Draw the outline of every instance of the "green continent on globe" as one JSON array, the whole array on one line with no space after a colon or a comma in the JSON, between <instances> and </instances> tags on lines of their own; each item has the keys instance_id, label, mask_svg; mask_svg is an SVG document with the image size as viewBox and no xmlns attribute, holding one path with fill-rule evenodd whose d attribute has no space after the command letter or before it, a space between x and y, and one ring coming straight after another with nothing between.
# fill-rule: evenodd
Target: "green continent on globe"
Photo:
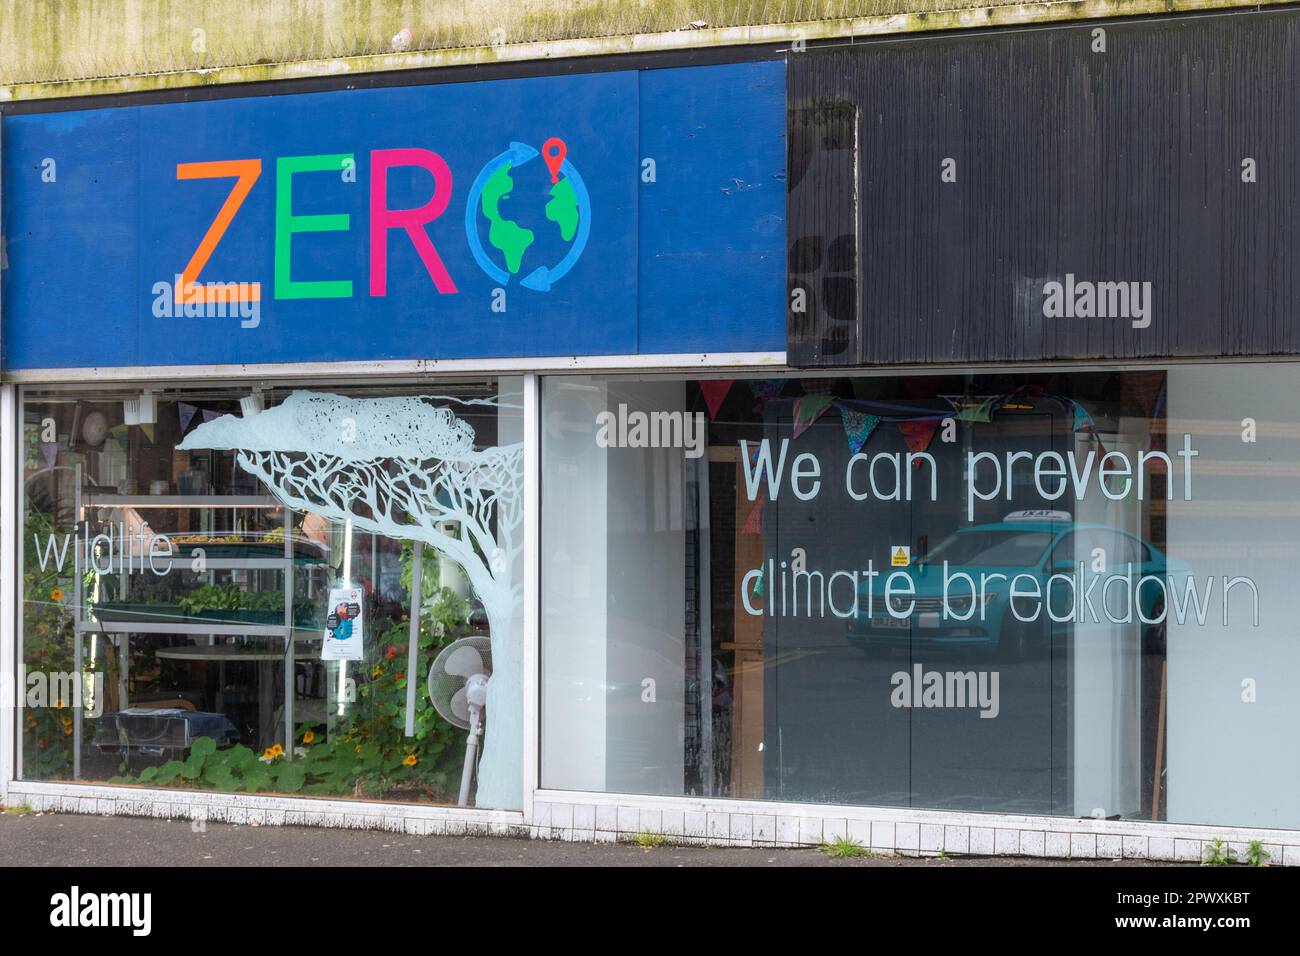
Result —
<instances>
[{"instance_id":1,"label":"green continent on globe","mask_svg":"<svg viewBox=\"0 0 1300 956\"><path fill-rule=\"evenodd\" d=\"M548 219L558 224L563 240L570 241L575 233L579 215L576 194L567 176L551 187L550 194L553 198L546 204L545 213Z\"/></svg>"},{"instance_id":2,"label":"green continent on globe","mask_svg":"<svg viewBox=\"0 0 1300 956\"><path fill-rule=\"evenodd\" d=\"M489 238L491 245L503 253L510 274L518 273L524 253L534 241L534 233L500 214L499 202L509 195L514 185L509 173L511 163L507 162L491 175L483 187L481 198L482 213L490 223Z\"/></svg>"}]
</instances>

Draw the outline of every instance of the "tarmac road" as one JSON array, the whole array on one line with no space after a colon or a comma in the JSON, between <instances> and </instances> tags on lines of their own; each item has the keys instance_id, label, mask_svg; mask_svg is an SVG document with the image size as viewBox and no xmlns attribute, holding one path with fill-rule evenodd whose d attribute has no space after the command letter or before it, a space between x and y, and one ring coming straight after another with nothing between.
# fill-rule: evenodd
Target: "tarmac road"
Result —
<instances>
[{"instance_id":1,"label":"tarmac road","mask_svg":"<svg viewBox=\"0 0 1300 956\"><path fill-rule=\"evenodd\" d=\"M1110 861L1079 861L981 857L928 858L874 857L835 860L814 849L663 847L646 849L630 844L599 844L487 837L410 836L379 831L207 823L203 832L195 832L191 821L47 813L0 817L0 866L111 866L260 867L290 866L481 867L549 866L554 867L814 867L837 866L910 867L1119 865Z\"/></svg>"}]
</instances>

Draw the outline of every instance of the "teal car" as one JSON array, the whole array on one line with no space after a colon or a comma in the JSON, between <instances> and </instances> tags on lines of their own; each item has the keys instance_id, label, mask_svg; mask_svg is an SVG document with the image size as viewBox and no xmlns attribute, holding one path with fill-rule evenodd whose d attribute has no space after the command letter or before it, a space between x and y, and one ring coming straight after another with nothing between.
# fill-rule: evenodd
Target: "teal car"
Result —
<instances>
[{"instance_id":1,"label":"teal car","mask_svg":"<svg viewBox=\"0 0 1300 956\"><path fill-rule=\"evenodd\" d=\"M865 651L969 646L987 649L1014 659L1026 659L1045 652L1054 636L1067 634L1073 626L1103 623L1140 626L1148 646L1163 649L1164 585L1189 571L1184 563L1171 561L1161 550L1134 535L1105 524L1076 523L1067 511L1022 511L1009 514L1003 521L963 528L906 568L883 568L872 583L860 582L856 614L848 620L847 640ZM910 589L897 579L887 607L885 582L895 570L910 579ZM1013 581L1018 616L1011 611ZM1105 586L1115 576L1123 578L1124 584ZM1048 601L1056 617L1070 620L1054 622L1048 612Z\"/></svg>"}]
</instances>

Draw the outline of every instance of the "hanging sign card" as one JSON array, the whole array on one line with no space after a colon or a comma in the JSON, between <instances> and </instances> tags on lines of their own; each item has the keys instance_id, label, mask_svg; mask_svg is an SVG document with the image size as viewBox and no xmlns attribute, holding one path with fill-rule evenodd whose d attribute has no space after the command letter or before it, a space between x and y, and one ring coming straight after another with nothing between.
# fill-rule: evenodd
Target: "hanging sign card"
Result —
<instances>
[{"instance_id":1,"label":"hanging sign card","mask_svg":"<svg viewBox=\"0 0 1300 956\"><path fill-rule=\"evenodd\" d=\"M326 628L321 654L321 660L361 660L363 656L364 615L362 590L356 588L335 588L330 591L326 620Z\"/></svg>"}]
</instances>

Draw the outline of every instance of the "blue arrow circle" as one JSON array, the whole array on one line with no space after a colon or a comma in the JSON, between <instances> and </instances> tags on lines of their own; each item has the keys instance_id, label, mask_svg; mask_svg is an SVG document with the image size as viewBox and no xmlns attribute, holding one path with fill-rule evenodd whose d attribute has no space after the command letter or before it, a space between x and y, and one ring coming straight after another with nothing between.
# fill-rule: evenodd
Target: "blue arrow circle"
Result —
<instances>
[{"instance_id":1,"label":"blue arrow circle","mask_svg":"<svg viewBox=\"0 0 1300 956\"><path fill-rule=\"evenodd\" d=\"M508 164L516 168L538 156L540 151L530 145L512 141L510 147L492 159L482 168L472 184L466 203L465 222L467 240L474 259L487 275L502 286L507 285L511 276L505 269L493 262L484 248L479 234L477 218L482 191L486 183L502 166ZM567 158L559 168L573 185L579 213L578 233L566 254L554 267L538 267L521 281L521 285L535 291L546 291L573 268L584 250L590 234L591 205L589 193L582 177Z\"/></svg>"}]
</instances>

